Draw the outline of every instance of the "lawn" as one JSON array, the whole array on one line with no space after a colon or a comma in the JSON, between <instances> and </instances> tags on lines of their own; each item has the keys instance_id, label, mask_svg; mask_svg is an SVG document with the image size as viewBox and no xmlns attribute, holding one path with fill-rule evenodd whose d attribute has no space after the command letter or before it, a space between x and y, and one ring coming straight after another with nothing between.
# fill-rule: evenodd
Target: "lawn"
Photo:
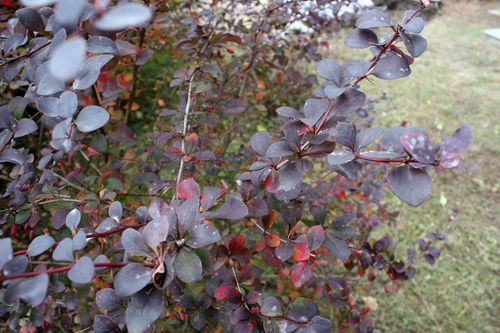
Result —
<instances>
[{"instance_id":1,"label":"lawn","mask_svg":"<svg viewBox=\"0 0 500 333\"><path fill-rule=\"evenodd\" d=\"M443 247L441 257L434 266L420 265L415 279L404 285L398 295L386 296L382 290L376 294L379 307L373 314L378 332L454 332L487 333L500 332L500 253L499 249L500 209L500 42L483 36L483 29L500 26L500 18L487 13L488 9L500 8L500 2L474 1L447 1L444 9L429 22L423 34L429 41L428 51L413 65L413 74L408 78L389 82L377 80L374 84L365 81L362 88L377 97L384 91L391 99L376 105L377 119L374 124L386 126L395 125L403 121L428 129L434 141L449 135L463 123L469 124L475 132L475 141L466 155L465 167L450 173L434 175L433 196L419 208L412 208L393 200L388 201L391 208L402 211L396 231L384 230L394 234L403 249L414 244L415 238L422 236L426 231L445 228L452 207L460 207L459 219L454 222L447 241ZM352 55L352 51L337 48L330 57L340 58ZM358 57L368 55L360 51Z\"/></svg>"}]
</instances>

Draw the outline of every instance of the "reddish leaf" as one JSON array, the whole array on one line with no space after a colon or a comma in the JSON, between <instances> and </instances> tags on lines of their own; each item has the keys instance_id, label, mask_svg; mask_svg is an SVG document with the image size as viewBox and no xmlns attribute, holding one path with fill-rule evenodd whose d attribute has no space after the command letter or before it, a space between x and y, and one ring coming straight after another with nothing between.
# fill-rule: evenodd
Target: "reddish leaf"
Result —
<instances>
[{"instance_id":1,"label":"reddish leaf","mask_svg":"<svg viewBox=\"0 0 500 333\"><path fill-rule=\"evenodd\" d=\"M244 252L247 248L245 246L245 237L241 235L236 235L238 236L233 237L229 243L228 246L229 250L232 255L236 254L240 254Z\"/></svg>"},{"instance_id":2,"label":"reddish leaf","mask_svg":"<svg viewBox=\"0 0 500 333\"><path fill-rule=\"evenodd\" d=\"M221 285L215 289L214 296L217 300L226 300L229 302L233 303L237 303L241 302L241 294L235 287L231 286L223 285Z\"/></svg>"},{"instance_id":3,"label":"reddish leaf","mask_svg":"<svg viewBox=\"0 0 500 333\"><path fill-rule=\"evenodd\" d=\"M279 259L275 254L272 248L266 247L264 250L264 261L266 264L275 268L280 268L282 263Z\"/></svg>"},{"instance_id":4,"label":"reddish leaf","mask_svg":"<svg viewBox=\"0 0 500 333\"><path fill-rule=\"evenodd\" d=\"M188 200L190 198L194 196L194 197L199 198L201 191L200 193L200 188L199 186L193 178L188 178L182 181L181 181L177 187L177 193L180 198L184 200Z\"/></svg>"},{"instance_id":5,"label":"reddish leaf","mask_svg":"<svg viewBox=\"0 0 500 333\"><path fill-rule=\"evenodd\" d=\"M13 9L17 9L17 7L13 2L12 0L0 0L0 5L1 5L12 8Z\"/></svg>"},{"instance_id":6,"label":"reddish leaf","mask_svg":"<svg viewBox=\"0 0 500 333\"><path fill-rule=\"evenodd\" d=\"M294 249L292 256L293 259L300 262L309 260L310 256L310 251L306 243L296 243Z\"/></svg>"},{"instance_id":7,"label":"reddish leaf","mask_svg":"<svg viewBox=\"0 0 500 333\"><path fill-rule=\"evenodd\" d=\"M292 269L291 276L292 283L293 283L295 287L299 288L303 286L308 280L312 278L312 272L310 268L305 261L303 261L294 265Z\"/></svg>"},{"instance_id":8,"label":"reddish leaf","mask_svg":"<svg viewBox=\"0 0 500 333\"><path fill-rule=\"evenodd\" d=\"M307 233L307 243L310 250L315 250L321 246L323 244L325 237L324 231L322 226L321 225L317 225L310 228Z\"/></svg>"},{"instance_id":9,"label":"reddish leaf","mask_svg":"<svg viewBox=\"0 0 500 333\"><path fill-rule=\"evenodd\" d=\"M255 246L255 250L258 252L262 252L267 246L265 237L262 237L256 241Z\"/></svg>"},{"instance_id":10,"label":"reddish leaf","mask_svg":"<svg viewBox=\"0 0 500 333\"><path fill-rule=\"evenodd\" d=\"M271 210L267 215L263 217L263 224L266 230L270 229L274 223L277 219L279 215L278 214L275 210Z\"/></svg>"}]
</instances>

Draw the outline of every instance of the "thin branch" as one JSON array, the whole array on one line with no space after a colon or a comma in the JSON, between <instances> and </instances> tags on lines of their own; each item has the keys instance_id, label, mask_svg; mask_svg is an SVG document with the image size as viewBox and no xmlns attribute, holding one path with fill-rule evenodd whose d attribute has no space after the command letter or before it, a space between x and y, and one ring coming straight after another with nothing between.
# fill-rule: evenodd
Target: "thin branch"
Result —
<instances>
[{"instance_id":1,"label":"thin branch","mask_svg":"<svg viewBox=\"0 0 500 333\"><path fill-rule=\"evenodd\" d=\"M97 167L84 152L80 149L79 151L83 157L97 173L102 177L103 175L101 171Z\"/></svg>"},{"instance_id":2,"label":"thin branch","mask_svg":"<svg viewBox=\"0 0 500 333\"><path fill-rule=\"evenodd\" d=\"M137 229L143 227L143 225L137 224L136 225L124 226L113 229L103 232L99 232L86 234L86 238L96 238L105 237L114 234L119 233L129 228ZM23 250L19 250L13 253L14 256L26 254L28 250L24 249ZM59 243L60 242L56 242L50 247L52 248L56 247Z\"/></svg>"},{"instance_id":3,"label":"thin branch","mask_svg":"<svg viewBox=\"0 0 500 333\"><path fill-rule=\"evenodd\" d=\"M351 84L350 87L354 87L364 80L367 79L370 73L380 60L381 58L390 48L398 39L400 36L401 27L399 26L394 30L394 34L390 40L386 44L382 46L380 51L377 56L373 59L371 64L367 72L364 76L360 77ZM319 134L323 129L324 124L325 124L334 108L334 102L332 101L324 115L320 119L317 126L315 126L314 131L315 134ZM409 23L412 19L418 15L425 7L421 4L417 10L405 21L405 24ZM287 165L290 161L289 159L284 159L274 167L277 170ZM310 147L311 143L307 141L301 146L301 151L306 150ZM367 160L368 158L356 157ZM302 156L308 156L303 153Z\"/></svg>"},{"instance_id":4,"label":"thin branch","mask_svg":"<svg viewBox=\"0 0 500 333\"><path fill-rule=\"evenodd\" d=\"M229 131L227 135L224 138L222 146L223 155L225 155L231 141L232 135L235 131L235 129L238 124L240 117L236 114L232 117L232 121L229 127ZM238 98L242 98L244 90L246 85L248 74L249 71L247 70L244 75L243 78L239 91L238 96Z\"/></svg>"},{"instance_id":5,"label":"thin branch","mask_svg":"<svg viewBox=\"0 0 500 333\"><path fill-rule=\"evenodd\" d=\"M85 192L89 192L88 190L76 184L75 184L64 177L52 171L52 174L58 178L63 181L69 186L79 190L80 191Z\"/></svg>"},{"instance_id":6,"label":"thin branch","mask_svg":"<svg viewBox=\"0 0 500 333\"><path fill-rule=\"evenodd\" d=\"M176 180L176 188L181 181L184 165L184 157L186 153L186 139L188 124L188 119L191 106L192 85L194 77L194 71L189 80L188 88L188 92L186 104L184 112L183 128L182 132L181 149L182 155L177 175ZM174 199L177 199L177 191L174 191Z\"/></svg>"},{"instance_id":7,"label":"thin branch","mask_svg":"<svg viewBox=\"0 0 500 333\"><path fill-rule=\"evenodd\" d=\"M26 58L32 55L42 49L50 45L51 43L52 42L48 42L44 44L35 49L17 57L10 59L0 64L0 69L9 64Z\"/></svg>"},{"instance_id":8,"label":"thin branch","mask_svg":"<svg viewBox=\"0 0 500 333\"><path fill-rule=\"evenodd\" d=\"M48 204L56 202L69 202L80 203L84 202L82 200L67 198L55 198L57 199L52 199L44 201L42 200L33 202L33 206ZM16 213L14 212L19 212L19 211L28 209L30 208L10 208L6 209L0 210L0 214L11 212Z\"/></svg>"},{"instance_id":9,"label":"thin branch","mask_svg":"<svg viewBox=\"0 0 500 333\"><path fill-rule=\"evenodd\" d=\"M138 79L140 65L135 64L133 69L132 88L129 98L126 111L124 118L124 123L127 124L136 94L137 93ZM146 28L141 28L139 34L139 39L137 45L138 50L142 50L144 43ZM148 7L149 5L149 0L146 0L145 3Z\"/></svg>"},{"instance_id":10,"label":"thin branch","mask_svg":"<svg viewBox=\"0 0 500 333\"><path fill-rule=\"evenodd\" d=\"M46 271L37 271L18 274L14 274L0 277L0 283L4 282L4 281L37 276L43 274L47 274L49 275L64 272L71 270L74 264L73 264L62 267L50 269ZM128 263L94 263L94 267L117 268L124 267ZM151 268L155 268L155 264L143 264L143 266Z\"/></svg>"}]
</instances>

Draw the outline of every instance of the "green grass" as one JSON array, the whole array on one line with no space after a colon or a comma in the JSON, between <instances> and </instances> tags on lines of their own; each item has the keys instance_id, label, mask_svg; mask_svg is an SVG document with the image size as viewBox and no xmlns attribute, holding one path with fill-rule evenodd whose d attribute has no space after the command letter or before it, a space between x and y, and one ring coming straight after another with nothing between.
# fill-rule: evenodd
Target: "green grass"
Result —
<instances>
[{"instance_id":1,"label":"green grass","mask_svg":"<svg viewBox=\"0 0 500 333\"><path fill-rule=\"evenodd\" d=\"M389 126L405 121L427 129L434 141L449 135L463 123L469 124L475 132L475 141L465 156L465 169L433 176L433 196L419 208L412 208L390 199L389 206L401 212L396 230L391 232L403 248L414 245L414 240L430 230L441 229L445 226L452 207L460 207L459 218L453 225L438 261L433 267L426 264L418 265L417 277L402 287L398 295L385 295L382 290L375 294L380 307L372 314L379 332L476 332L487 333L500 332L500 283L499 243L500 211L500 139L500 42L489 39L483 35L483 29L500 26L500 21L486 11L495 6L495 2L448 2L442 13L429 22L423 34L429 41L428 51L413 65L413 74L407 78L390 82L377 80L374 84L365 82L361 88L374 96L386 92L391 99L376 105L377 119L374 125ZM345 49L336 49L331 58L343 58L354 53ZM367 54L359 52L357 58Z\"/></svg>"}]
</instances>

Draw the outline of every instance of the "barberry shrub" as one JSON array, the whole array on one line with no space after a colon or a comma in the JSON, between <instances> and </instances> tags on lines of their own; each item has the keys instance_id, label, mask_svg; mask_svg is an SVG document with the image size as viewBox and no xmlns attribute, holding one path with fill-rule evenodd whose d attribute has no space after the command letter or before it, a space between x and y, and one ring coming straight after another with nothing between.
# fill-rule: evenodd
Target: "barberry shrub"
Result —
<instances>
[{"instance_id":1,"label":"barberry shrub","mask_svg":"<svg viewBox=\"0 0 500 333\"><path fill-rule=\"evenodd\" d=\"M442 230L430 231L404 259L395 254L396 242L391 236L375 237L371 232L382 225L391 225L396 216L380 202L387 186L397 198L414 207L422 204L431 192L431 172L440 173L460 165L460 155L472 141L472 131L465 125L438 144L432 143L424 130L404 124L386 129L371 126L374 100L361 92L360 82L401 79L411 74L412 63L426 51L421 13L429 4L428 0L405 12L399 24L378 8L363 8L354 1L270 1L267 5L250 1L195 1L23 0L3 2L1 42L0 173L2 178L0 220L0 313L2 330L47 331L143 332L149 330L256 332L370 332L374 326L361 296L380 284L389 292L397 291L401 282L415 276L414 262L420 257L433 264L441 252L435 243L447 237ZM350 60L344 63L321 58L319 50L327 44L324 38L343 26L353 26L344 41L349 48L369 49L368 61ZM318 76L301 74L301 68L315 62Z\"/></svg>"}]
</instances>

